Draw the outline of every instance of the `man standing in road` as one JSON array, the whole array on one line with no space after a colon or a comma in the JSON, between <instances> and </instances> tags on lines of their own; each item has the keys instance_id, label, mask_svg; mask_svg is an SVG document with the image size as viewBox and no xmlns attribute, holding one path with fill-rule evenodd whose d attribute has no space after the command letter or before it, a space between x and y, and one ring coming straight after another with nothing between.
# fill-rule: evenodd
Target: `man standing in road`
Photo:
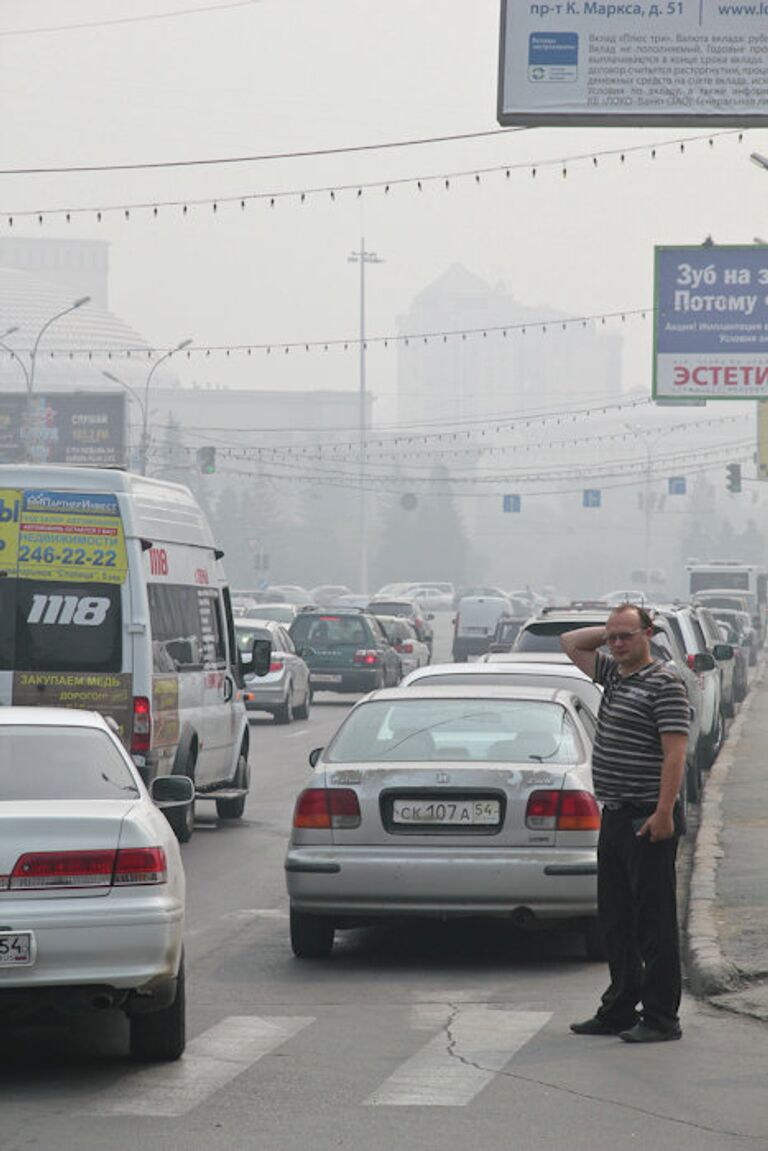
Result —
<instances>
[{"instance_id":1,"label":"man standing in road","mask_svg":"<svg viewBox=\"0 0 768 1151\"><path fill-rule=\"evenodd\" d=\"M681 968L676 903L676 859L678 839L684 829L679 794L684 774L690 710L684 686L672 667L651 656L652 619L645 609L627 603L613 610L605 626L573 630L560 637L563 649L575 665L604 687L593 754L593 781L597 798L604 805L598 845L598 913L611 980L594 1017L570 1026L578 1035L617 1035L630 1044L680 1039L678 1012L681 994ZM607 643L610 655L597 650Z\"/></svg>"}]
</instances>

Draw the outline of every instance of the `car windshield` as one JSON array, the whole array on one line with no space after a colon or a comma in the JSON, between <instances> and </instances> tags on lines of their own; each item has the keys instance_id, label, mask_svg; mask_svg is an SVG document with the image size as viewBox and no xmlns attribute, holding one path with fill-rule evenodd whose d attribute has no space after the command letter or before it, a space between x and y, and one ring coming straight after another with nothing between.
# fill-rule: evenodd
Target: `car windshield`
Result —
<instances>
[{"instance_id":1,"label":"car windshield","mask_svg":"<svg viewBox=\"0 0 768 1151\"><path fill-rule=\"evenodd\" d=\"M508 762L534 762L550 764L575 763L584 755L574 724L560 703L536 700L431 698L425 699L370 700L352 711L327 749L325 759L332 763L465 761Z\"/></svg>"},{"instance_id":2,"label":"car windshield","mask_svg":"<svg viewBox=\"0 0 768 1151\"><path fill-rule=\"evenodd\" d=\"M0 801L40 800L45 801L138 798L140 791L130 769L106 732L94 729L59 726L9 726L3 726L0 738Z\"/></svg>"}]
</instances>

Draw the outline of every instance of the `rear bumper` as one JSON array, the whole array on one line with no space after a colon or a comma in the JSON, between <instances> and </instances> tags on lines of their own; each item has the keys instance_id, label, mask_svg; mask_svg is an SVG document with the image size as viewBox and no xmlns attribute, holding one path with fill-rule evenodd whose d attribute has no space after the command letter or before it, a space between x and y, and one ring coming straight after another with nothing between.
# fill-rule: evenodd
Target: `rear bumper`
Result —
<instances>
[{"instance_id":1,"label":"rear bumper","mask_svg":"<svg viewBox=\"0 0 768 1151\"><path fill-rule=\"evenodd\" d=\"M596 914L596 850L592 848L565 849L467 848L457 852L455 848L380 848L290 847L285 862L287 889L296 910L334 916L450 915L512 915L523 907L542 919L591 917Z\"/></svg>"},{"instance_id":2,"label":"rear bumper","mask_svg":"<svg viewBox=\"0 0 768 1151\"><path fill-rule=\"evenodd\" d=\"M132 902L129 907L109 907L109 896L79 900L76 908L69 899L67 908L56 909L48 900L0 900L0 920L14 930L34 932L37 953L35 962L31 967L0 968L0 1007L4 992L13 989L37 989L104 985L123 990L145 988L176 976L181 956L184 912L180 902L167 896Z\"/></svg>"},{"instance_id":3,"label":"rear bumper","mask_svg":"<svg viewBox=\"0 0 768 1151\"><path fill-rule=\"evenodd\" d=\"M314 691L349 692L358 692L367 693L375 689L383 673L381 666L375 668L343 669L339 668L310 670L310 682ZM333 677L336 681L329 681L328 677Z\"/></svg>"}]
</instances>

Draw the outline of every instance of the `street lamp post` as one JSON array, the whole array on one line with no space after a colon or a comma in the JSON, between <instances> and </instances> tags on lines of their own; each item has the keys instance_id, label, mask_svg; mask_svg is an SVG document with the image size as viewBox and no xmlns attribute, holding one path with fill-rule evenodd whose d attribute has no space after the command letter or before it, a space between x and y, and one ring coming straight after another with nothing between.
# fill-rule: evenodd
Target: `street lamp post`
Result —
<instances>
[{"instance_id":1,"label":"street lamp post","mask_svg":"<svg viewBox=\"0 0 768 1151\"><path fill-rule=\"evenodd\" d=\"M161 356L152 366L147 376L144 391L144 402L142 406L142 431L141 454L141 475L147 475L149 439L148 418L149 414L149 391L152 378L158 367L177 352L182 350L191 345L193 339L187 338Z\"/></svg>"},{"instance_id":2,"label":"street lamp post","mask_svg":"<svg viewBox=\"0 0 768 1151\"><path fill-rule=\"evenodd\" d=\"M43 325L39 331L30 354L30 368L27 380L27 384L28 396L31 398L34 386L37 354L41 339L48 328L57 320L90 302L91 296L84 296L74 301L71 305L49 318Z\"/></svg>"},{"instance_id":3,"label":"street lamp post","mask_svg":"<svg viewBox=\"0 0 768 1151\"><path fill-rule=\"evenodd\" d=\"M348 262L360 264L360 356L359 379L359 509L360 531L360 591L364 593L368 592L368 529L367 496L365 485L366 473L367 429L366 358L365 323L365 267L367 263L375 264L385 262L374 252L365 250L365 237L361 237L360 251L353 251L348 257Z\"/></svg>"},{"instance_id":4,"label":"street lamp post","mask_svg":"<svg viewBox=\"0 0 768 1151\"><path fill-rule=\"evenodd\" d=\"M130 385L109 371L103 369L102 374L110 381L117 384L127 391L135 401L139 407L141 415L141 426L145 427L144 410L144 402L138 392Z\"/></svg>"}]
</instances>

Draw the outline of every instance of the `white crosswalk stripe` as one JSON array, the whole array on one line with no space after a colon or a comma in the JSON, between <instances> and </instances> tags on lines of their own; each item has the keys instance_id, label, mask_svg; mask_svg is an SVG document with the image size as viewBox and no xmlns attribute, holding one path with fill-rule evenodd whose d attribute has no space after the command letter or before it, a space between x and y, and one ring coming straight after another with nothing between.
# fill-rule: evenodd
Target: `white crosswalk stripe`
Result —
<instances>
[{"instance_id":1,"label":"white crosswalk stripe","mask_svg":"<svg viewBox=\"0 0 768 1151\"><path fill-rule=\"evenodd\" d=\"M444 1029L411 1058L405 1062L364 1102L368 1105L389 1106L466 1106L551 1018L551 1012L523 1012L480 1005L457 1006L447 1017Z\"/></svg>"},{"instance_id":2,"label":"white crosswalk stripe","mask_svg":"<svg viewBox=\"0 0 768 1151\"><path fill-rule=\"evenodd\" d=\"M240 1075L257 1061L292 1038L314 1021L315 1017L256 1017L242 1016L225 1019L191 1041L182 1060L164 1067L156 1065L129 1075L109 1089L81 1114L92 1116L136 1115L174 1117L185 1114Z\"/></svg>"}]
</instances>

